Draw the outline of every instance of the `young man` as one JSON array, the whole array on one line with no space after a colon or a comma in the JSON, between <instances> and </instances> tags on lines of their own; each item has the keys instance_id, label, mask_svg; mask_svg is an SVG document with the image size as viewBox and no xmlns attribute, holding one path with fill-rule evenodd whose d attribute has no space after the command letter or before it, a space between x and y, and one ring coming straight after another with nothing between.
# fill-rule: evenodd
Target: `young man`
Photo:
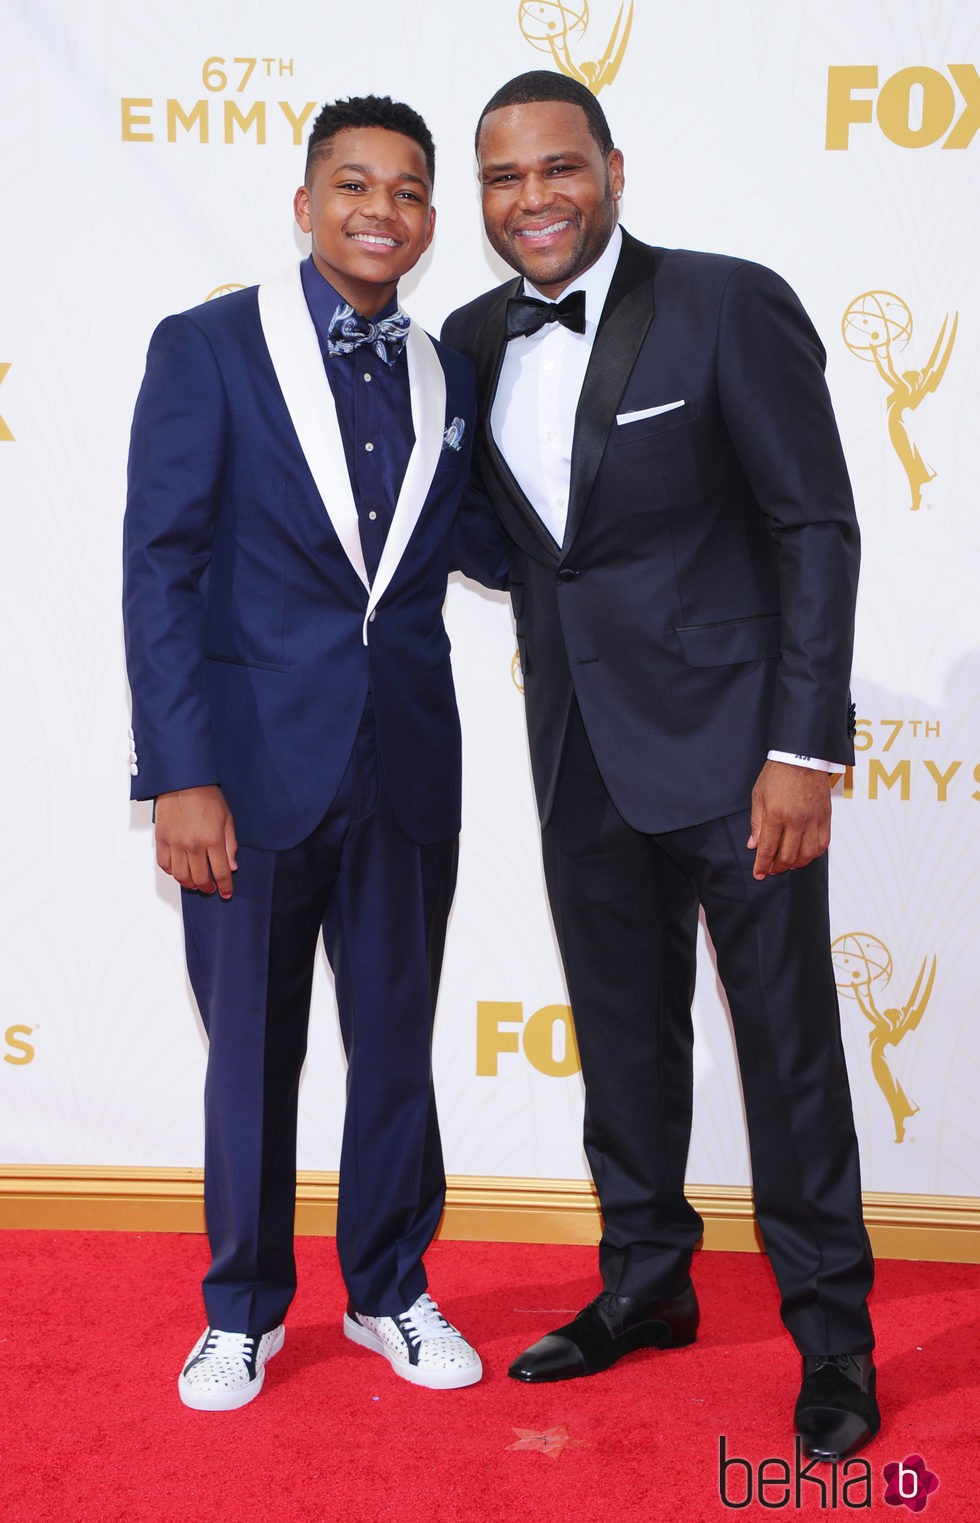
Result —
<instances>
[{"instance_id":1,"label":"young man","mask_svg":"<svg viewBox=\"0 0 980 1523\"><path fill-rule=\"evenodd\" d=\"M432 1021L456 865L460 794L460 736L442 608L450 565L500 586L505 562L486 525L457 516L472 444L473 384L469 363L436 344L397 308L396 287L433 238L433 141L422 119L406 105L371 96L324 106L310 134L305 181L293 198L296 222L312 239L311 257L274 280L165 320L153 335L133 425L124 541L124 611L133 708L133 797L155 799L157 862L181 884L187 966L210 1042L205 1101L205 1202L212 1261L203 1285L208 1324L178 1380L182 1401L199 1410L232 1410L259 1394L266 1361L283 1346L285 1313L295 1290L293 1243L297 1103L318 934L333 969L348 1071L336 1242L349 1297L345 1336L387 1357L398 1375L429 1388L457 1388L480 1380L481 1360L428 1296L422 1259L443 1210L445 1183L429 1061Z\"/></svg>"},{"instance_id":2,"label":"young man","mask_svg":"<svg viewBox=\"0 0 980 1523\"><path fill-rule=\"evenodd\" d=\"M756 1209L782 1296L782 1316L804 1358L795 1421L808 1454L836 1460L878 1431L868 1296L873 1267L862 1215L858 1158L830 954L826 856L830 819L830 771L852 759L848 690L859 541L848 477L823 376L823 349L796 297L776 274L740 260L643 246L616 225L625 167L596 98L564 76L536 70L503 86L482 113L476 139L487 237L522 278L478 298L448 320L445 339L478 361L481 473L511 542L511 580L548 887L572 1003L586 1086L586 1146L603 1209L602 1294L571 1323L532 1346L510 1369L517 1380L548 1381L595 1374L638 1348L679 1346L695 1339L699 1313L688 1271L702 1225L683 1193L690 1124L689 1015L672 995L677 941L668 933L675 875L683 874L701 899L732 1013L748 1123Z\"/></svg>"}]
</instances>

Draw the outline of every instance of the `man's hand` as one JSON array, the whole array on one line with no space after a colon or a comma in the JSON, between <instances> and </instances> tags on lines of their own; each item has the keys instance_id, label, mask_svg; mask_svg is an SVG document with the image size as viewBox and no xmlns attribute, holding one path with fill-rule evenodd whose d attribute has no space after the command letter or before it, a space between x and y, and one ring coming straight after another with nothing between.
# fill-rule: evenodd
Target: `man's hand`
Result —
<instances>
[{"instance_id":1,"label":"man's hand","mask_svg":"<svg viewBox=\"0 0 980 1523\"><path fill-rule=\"evenodd\" d=\"M223 899L231 898L233 892L232 875L237 865L237 843L232 816L220 787L209 785L160 794L156 801L155 822L157 863L163 871L173 876L182 887L211 895L216 889Z\"/></svg>"},{"instance_id":2,"label":"man's hand","mask_svg":"<svg viewBox=\"0 0 980 1523\"><path fill-rule=\"evenodd\" d=\"M827 773L767 759L753 789L750 832L746 847L757 850L752 876L758 880L806 865L827 850L830 838L831 806L831 776Z\"/></svg>"}]
</instances>

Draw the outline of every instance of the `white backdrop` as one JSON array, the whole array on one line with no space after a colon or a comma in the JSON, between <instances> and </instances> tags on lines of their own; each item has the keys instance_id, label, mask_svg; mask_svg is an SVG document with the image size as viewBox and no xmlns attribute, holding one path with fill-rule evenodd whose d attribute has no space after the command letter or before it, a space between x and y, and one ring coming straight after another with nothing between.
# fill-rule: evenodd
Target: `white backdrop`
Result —
<instances>
[{"instance_id":1,"label":"white backdrop","mask_svg":"<svg viewBox=\"0 0 980 1523\"><path fill-rule=\"evenodd\" d=\"M407 98L429 121L438 145L436 245L402 289L410 310L436 332L448 310L504 276L482 238L472 152L474 118L495 87L524 68L558 66L545 38L565 38L564 66L588 74L620 22L621 58L599 89L627 167L624 225L652 242L735 252L777 267L797 289L827 343L829 371L866 544L854 686L862 750L836 802L832 905L845 1031L868 1189L980 1194L976 1101L980 1083L977 846L980 794L979 516L980 289L975 266L980 227L980 14L953 0L691 0L682 8L645 0L404 4L404 0L316 8L301 0L173 0L158 8L101 0L0 0L0 195L4 211L0 328L0 456L5 541L0 571L3 1008L0 1012L0 1160L11 1163L197 1165L205 1046L183 972L177 894L154 868L148 807L127 803L127 700L119 611L119 550L128 428L152 326L228 285L255 283L304 251L290 214L313 110L328 97L371 91ZM581 1082L566 1042L565 993L544 900L508 602L458 582L447 597L466 753L464 840L437 1027L436 1069L448 1170L457 1174L582 1178ZM698 991L696 1124L688 1178L699 1184L748 1182L744 1127L726 1017L706 953ZM336 1167L344 1086L328 976L320 970L302 1103L300 1166Z\"/></svg>"}]
</instances>

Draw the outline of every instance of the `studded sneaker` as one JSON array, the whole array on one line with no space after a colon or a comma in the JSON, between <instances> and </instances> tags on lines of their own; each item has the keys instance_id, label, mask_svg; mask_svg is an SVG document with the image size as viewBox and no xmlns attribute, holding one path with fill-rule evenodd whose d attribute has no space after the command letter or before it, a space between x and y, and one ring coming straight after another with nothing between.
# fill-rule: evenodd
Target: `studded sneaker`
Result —
<instances>
[{"instance_id":1,"label":"studded sneaker","mask_svg":"<svg viewBox=\"0 0 980 1523\"><path fill-rule=\"evenodd\" d=\"M434 1389L458 1389L478 1382L482 1375L482 1363L476 1351L441 1313L436 1302L424 1292L407 1310L395 1317L370 1316L350 1311L344 1317L344 1333L349 1340L387 1357L396 1374L414 1384Z\"/></svg>"},{"instance_id":2,"label":"studded sneaker","mask_svg":"<svg viewBox=\"0 0 980 1523\"><path fill-rule=\"evenodd\" d=\"M202 1411L231 1411L248 1404L260 1393L264 1380L264 1367L267 1361L283 1347L286 1329L281 1324L270 1332L258 1336L223 1331L209 1327L192 1349L178 1382L179 1395L185 1406Z\"/></svg>"}]
</instances>

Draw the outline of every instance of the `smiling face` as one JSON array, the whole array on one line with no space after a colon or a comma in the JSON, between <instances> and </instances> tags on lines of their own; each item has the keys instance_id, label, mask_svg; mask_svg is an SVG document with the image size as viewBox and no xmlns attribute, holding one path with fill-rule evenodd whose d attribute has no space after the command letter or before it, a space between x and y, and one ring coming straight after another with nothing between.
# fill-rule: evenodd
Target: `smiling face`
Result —
<instances>
[{"instance_id":1,"label":"smiling face","mask_svg":"<svg viewBox=\"0 0 980 1523\"><path fill-rule=\"evenodd\" d=\"M431 205L431 183L422 147L410 138L380 127L343 129L330 139L313 162L308 185L301 186L293 199L297 225L312 237L312 258L318 270L356 310L369 318L382 309L393 297L399 278L412 269L431 242L436 214Z\"/></svg>"},{"instance_id":2,"label":"smiling face","mask_svg":"<svg viewBox=\"0 0 980 1523\"><path fill-rule=\"evenodd\" d=\"M503 107L485 116L480 132L478 156L485 227L489 241L500 256L552 301L600 257L616 225L616 203L624 184L622 153L615 149L604 155L590 131L582 108L565 101L546 101Z\"/></svg>"}]
</instances>

